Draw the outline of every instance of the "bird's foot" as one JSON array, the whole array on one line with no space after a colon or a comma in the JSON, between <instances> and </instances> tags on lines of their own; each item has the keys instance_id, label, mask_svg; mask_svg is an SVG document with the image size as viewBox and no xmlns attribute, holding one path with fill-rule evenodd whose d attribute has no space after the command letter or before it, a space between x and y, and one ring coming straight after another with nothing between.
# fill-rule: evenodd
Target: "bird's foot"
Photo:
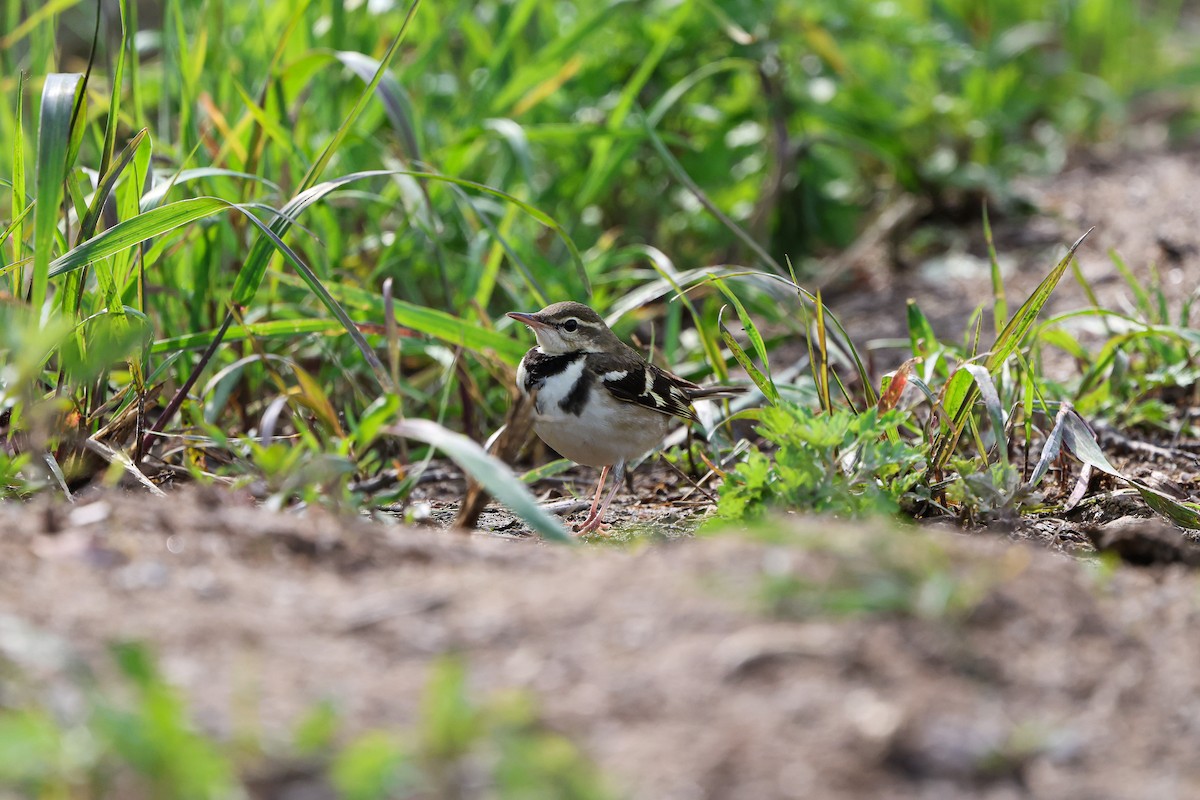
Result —
<instances>
[{"instance_id":1,"label":"bird's foot","mask_svg":"<svg viewBox=\"0 0 1200 800\"><path fill-rule=\"evenodd\" d=\"M607 537L611 532L603 523L601 517L595 517L585 521L574 528L574 535L578 538L583 538L594 535Z\"/></svg>"}]
</instances>

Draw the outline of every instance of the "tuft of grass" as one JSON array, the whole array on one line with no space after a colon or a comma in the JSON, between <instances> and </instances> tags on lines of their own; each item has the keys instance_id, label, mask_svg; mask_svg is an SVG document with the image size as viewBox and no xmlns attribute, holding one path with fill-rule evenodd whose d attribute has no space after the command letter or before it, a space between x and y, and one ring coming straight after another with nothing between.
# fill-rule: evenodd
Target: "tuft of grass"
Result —
<instances>
[{"instance_id":1,"label":"tuft of grass","mask_svg":"<svg viewBox=\"0 0 1200 800\"><path fill-rule=\"evenodd\" d=\"M1081 501L1093 471L1110 475L1135 489L1150 508L1184 528L1200 529L1200 504L1183 501L1117 469L1105 456L1092 429L1071 401L1068 389L1046 379L1034 367L1041 348L1052 343L1075 353L1087 364L1074 393L1095 400L1098 376L1106 376L1115 389L1132 385L1169 362L1190 388L1195 386L1190 374L1200 341L1184 328L1155 323L1169 313L1165 297L1153 303L1141 284L1130 282L1137 303L1151 319L1107 339L1098 359L1062 329L1064 323L1086 314L1113 324L1120 316L1095 309L1037 322L1055 288L1069 268L1083 236L1072 245L1020 307L1001 325L992 345L980 353L978 324L961 345L940 341L914 301L907 311L912 359L886 378L877 394L853 399L830 365L831 328L836 321L817 299L805 335L812 384L819 399L819 411L778 400L780 390L768 371L758 371L727 330L724 336L772 405L739 415L755 421L764 443L732 470L721 489L717 516L724 521L760 518L769 507L803 509L843 516L868 513L953 514L973 524L1033 512L1068 511ZM1043 481L1051 467L1070 453L1080 466L1079 482L1055 501L1048 500ZM1138 360L1138 376L1124 384L1110 372L1129 342L1143 343L1131 352ZM1038 446L1042 448L1035 465L1013 458L1017 449ZM997 315L1005 309L1003 285L993 285ZM763 337L747 319L748 335L756 350ZM845 371L863 362L856 356L841 359ZM838 340L852 352L854 346L837 325ZM843 393L835 404L830 386L835 380ZM1190 312L1190 300L1184 302L1184 322ZM1120 269L1132 282L1132 272Z\"/></svg>"}]
</instances>

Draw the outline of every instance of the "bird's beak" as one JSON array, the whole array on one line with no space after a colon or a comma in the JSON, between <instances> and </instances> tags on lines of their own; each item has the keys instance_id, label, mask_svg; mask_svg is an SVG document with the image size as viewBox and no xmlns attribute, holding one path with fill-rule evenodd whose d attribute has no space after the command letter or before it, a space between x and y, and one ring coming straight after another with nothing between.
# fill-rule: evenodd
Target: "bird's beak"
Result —
<instances>
[{"instance_id":1,"label":"bird's beak","mask_svg":"<svg viewBox=\"0 0 1200 800\"><path fill-rule=\"evenodd\" d=\"M536 331L536 330L547 327L547 324L540 319L537 314L522 312L508 312L507 316L525 324Z\"/></svg>"}]
</instances>

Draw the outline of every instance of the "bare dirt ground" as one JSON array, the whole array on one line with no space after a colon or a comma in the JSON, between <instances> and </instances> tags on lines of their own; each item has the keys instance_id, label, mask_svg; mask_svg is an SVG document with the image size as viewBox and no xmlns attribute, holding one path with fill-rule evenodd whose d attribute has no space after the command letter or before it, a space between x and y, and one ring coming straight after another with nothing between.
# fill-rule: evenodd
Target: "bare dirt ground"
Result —
<instances>
[{"instance_id":1,"label":"bare dirt ground","mask_svg":"<svg viewBox=\"0 0 1200 800\"><path fill-rule=\"evenodd\" d=\"M0 511L0 600L3 655L22 666L33 660L13 625L59 639L79 658L102 665L105 642L130 638L153 643L168 677L183 688L204 728L231 738L246 724L281 738L320 700L333 701L349 731L413 725L431 661L449 651L465 657L475 694L516 687L533 693L546 724L572 738L602 769L620 795L641 798L929 797L1170 798L1200 792L1200 673L1194 669L1200 654L1200 583L1186 566L1114 569L995 536L783 521L799 531L791 542L764 545L735 535L626 549L553 547L529 540L406 529L315 514L299 518L268 513L227 495L186 490L166 501L112 494L72 510L9 506ZM875 613L837 613L834 597L883 608ZM763 590L788 578L803 582L768 604ZM263 782L260 797L289 797L296 784ZM307 777L305 797L328 797L319 778Z\"/></svg>"},{"instance_id":2,"label":"bare dirt ground","mask_svg":"<svg viewBox=\"0 0 1200 800\"><path fill-rule=\"evenodd\" d=\"M99 494L68 508L38 503L0 507L0 659L53 684L67 668L30 643L43 642L103 669L107 642L131 638L149 643L207 731L234 738L246 723L283 738L316 702L333 701L348 733L412 725L432 661L449 651L464 656L476 695L514 686L533 693L543 719L595 760L619 795L657 800L703 798L1180 798L1200 796L1200 589L1189 544L1134 503L1120 513L1135 515L1101 532L1133 559L1173 562L1138 568L1090 557L1082 521L1048 521L1021 531L1034 545L1000 533L963 533L951 527L901 529L788 518L778 524L793 533L772 544L741 535L690 538L681 512L666 536L619 546L552 547L517 535L502 512L483 517L483 526L500 532L465 535L335 517L327 513L274 514L232 494L184 488L163 502L132 494ZM1037 230L1065 233L1062 243L1097 225L1080 261L1114 305L1123 301L1105 252L1112 246L1142 275L1153 260L1183 297L1200 279L1200 237L1195 222L1197 155L1157 153L1081 165L1029 191L1047 210ZM845 301L845 320L903 316L903 291L954 311L939 323L950 325L987 297L987 273L917 271ZM1057 257L1052 234L1016 249L1012 298L1034 286ZM261 781L258 797L329 797L322 777ZM1171 464L1171 477L1196 500L1196 466ZM636 478L638 496L654 497L659 478L653 470ZM1123 466L1151 470L1163 467L1135 452ZM1065 283L1059 309L1080 304L1075 288ZM626 495L620 523L644 512ZM998 225L1000 235L1016 237L1020 221Z\"/></svg>"}]
</instances>

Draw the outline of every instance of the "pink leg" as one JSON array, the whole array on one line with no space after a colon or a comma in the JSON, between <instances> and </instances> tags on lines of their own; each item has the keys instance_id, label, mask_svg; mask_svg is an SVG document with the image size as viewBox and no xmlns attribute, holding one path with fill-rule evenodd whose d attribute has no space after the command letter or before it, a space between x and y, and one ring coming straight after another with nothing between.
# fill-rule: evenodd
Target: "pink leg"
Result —
<instances>
[{"instance_id":1,"label":"pink leg","mask_svg":"<svg viewBox=\"0 0 1200 800\"><path fill-rule=\"evenodd\" d=\"M600 507L599 512L593 515L577 530L576 535L581 535L595 531L600 528L605 514L621 485L625 472L625 462L621 461L614 465L613 474L613 484L609 493Z\"/></svg>"},{"instance_id":2,"label":"pink leg","mask_svg":"<svg viewBox=\"0 0 1200 800\"><path fill-rule=\"evenodd\" d=\"M586 519L580 526L579 530L581 530L593 522L596 516L598 506L605 481L611 468L607 465L602 468L602 470L596 490L592 506Z\"/></svg>"}]
</instances>

